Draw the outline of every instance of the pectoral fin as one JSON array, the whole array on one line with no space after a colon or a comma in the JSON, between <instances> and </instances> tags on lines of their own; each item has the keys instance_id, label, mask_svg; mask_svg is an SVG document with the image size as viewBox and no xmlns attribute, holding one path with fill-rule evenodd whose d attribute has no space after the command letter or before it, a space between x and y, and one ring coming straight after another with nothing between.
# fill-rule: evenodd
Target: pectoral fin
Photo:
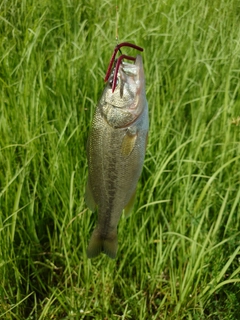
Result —
<instances>
[{"instance_id":1,"label":"pectoral fin","mask_svg":"<svg viewBox=\"0 0 240 320\"><path fill-rule=\"evenodd\" d=\"M128 218L130 215L133 208L136 195L136 190L135 190L128 203L125 207L124 210L124 214L125 218Z\"/></svg>"},{"instance_id":2,"label":"pectoral fin","mask_svg":"<svg viewBox=\"0 0 240 320\"><path fill-rule=\"evenodd\" d=\"M96 209L96 204L94 200L90 186L89 179L87 182L85 194L85 201L89 209L94 212Z\"/></svg>"},{"instance_id":3,"label":"pectoral fin","mask_svg":"<svg viewBox=\"0 0 240 320\"><path fill-rule=\"evenodd\" d=\"M132 133L133 132L127 132L123 139L121 147L121 151L122 155L127 156L129 156L131 153L135 145L137 137L137 133L136 132Z\"/></svg>"}]
</instances>

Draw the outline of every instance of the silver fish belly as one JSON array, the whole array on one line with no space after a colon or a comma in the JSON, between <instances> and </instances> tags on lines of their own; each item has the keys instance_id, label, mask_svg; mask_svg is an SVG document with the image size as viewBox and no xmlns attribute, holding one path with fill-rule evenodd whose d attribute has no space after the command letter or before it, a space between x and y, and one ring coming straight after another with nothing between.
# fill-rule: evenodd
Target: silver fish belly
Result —
<instances>
[{"instance_id":1,"label":"silver fish belly","mask_svg":"<svg viewBox=\"0 0 240 320\"><path fill-rule=\"evenodd\" d=\"M111 91L111 78L106 86L95 112L92 125L89 136L87 152L88 158L88 166L89 170L85 198L88 207L93 211L98 207L98 218L97 225L91 237L87 252L88 257L92 258L98 255L102 251L111 258L116 258L118 244L117 237L117 226L123 210L129 211L132 206L136 190L137 183L141 173L144 161L148 130L148 109L145 91L145 82L143 70L142 58L138 54L135 64L122 63L119 72L118 84L114 92Z\"/></svg>"}]
</instances>

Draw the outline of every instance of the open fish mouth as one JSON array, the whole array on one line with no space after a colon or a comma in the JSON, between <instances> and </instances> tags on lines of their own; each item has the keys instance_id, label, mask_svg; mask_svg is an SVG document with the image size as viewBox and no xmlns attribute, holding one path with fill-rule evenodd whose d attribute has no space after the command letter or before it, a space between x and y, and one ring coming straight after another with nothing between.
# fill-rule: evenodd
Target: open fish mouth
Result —
<instances>
[{"instance_id":1,"label":"open fish mouth","mask_svg":"<svg viewBox=\"0 0 240 320\"><path fill-rule=\"evenodd\" d=\"M112 75L110 80L112 84L112 93L113 93L116 87L117 83L118 72L120 67L123 60L124 59L130 60L132 61L136 61L136 57L128 56L130 55L121 54L121 56L117 59L115 60L116 55L119 50L121 53L120 48L123 47L130 47L140 51L144 51L142 50L144 49L138 46L127 42L123 42L123 43L117 45L115 48L111 58L110 61L106 74L104 81L108 81L111 74L113 74ZM115 67L113 71L113 73L111 72L112 70L113 65L115 65ZM128 64L129 66L131 65L129 64Z\"/></svg>"}]
</instances>

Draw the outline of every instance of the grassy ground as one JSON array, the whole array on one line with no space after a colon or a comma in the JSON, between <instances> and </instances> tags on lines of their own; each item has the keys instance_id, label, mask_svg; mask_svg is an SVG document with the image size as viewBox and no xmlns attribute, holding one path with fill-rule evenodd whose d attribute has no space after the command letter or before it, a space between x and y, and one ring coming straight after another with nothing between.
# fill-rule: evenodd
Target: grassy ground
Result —
<instances>
[{"instance_id":1,"label":"grassy ground","mask_svg":"<svg viewBox=\"0 0 240 320\"><path fill-rule=\"evenodd\" d=\"M240 128L240 99L239 95L240 59L240 2L231 0L193 1L182 0L156 1L118 1L119 13L119 40L132 42L145 48L143 53L150 113L149 142L144 169L140 182L134 212L128 220L121 219L119 227L119 249L117 259L113 261L103 255L93 260L86 259L86 248L96 217L87 210L83 198L87 173L85 146L94 109L103 89L103 79L115 42L116 1L3 0L0 5L0 261L0 318L5 319L201 319L237 319L240 311Z\"/></svg>"}]
</instances>

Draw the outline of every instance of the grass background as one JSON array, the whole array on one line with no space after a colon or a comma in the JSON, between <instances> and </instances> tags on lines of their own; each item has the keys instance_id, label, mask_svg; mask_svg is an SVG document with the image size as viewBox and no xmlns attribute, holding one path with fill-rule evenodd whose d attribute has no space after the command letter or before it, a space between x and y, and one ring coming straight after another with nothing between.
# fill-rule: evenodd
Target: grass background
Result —
<instances>
[{"instance_id":1,"label":"grass background","mask_svg":"<svg viewBox=\"0 0 240 320\"><path fill-rule=\"evenodd\" d=\"M239 95L240 59L240 2L229 0L200 1L196 0L143 1L55 0L2 0L0 6L0 247L0 319L237 319L240 311L240 126L240 99ZM117 259L113 261L103 255L93 260L87 260L86 249L96 216L86 209L83 197L87 174L85 146L94 109L104 87L103 79L115 43L116 15L116 4L119 12L119 40L132 42L144 48L143 54L150 116L149 142L144 169L138 188L138 195L134 211L129 220L121 219L119 226L119 249ZM133 53L129 48L125 53Z\"/></svg>"}]
</instances>

